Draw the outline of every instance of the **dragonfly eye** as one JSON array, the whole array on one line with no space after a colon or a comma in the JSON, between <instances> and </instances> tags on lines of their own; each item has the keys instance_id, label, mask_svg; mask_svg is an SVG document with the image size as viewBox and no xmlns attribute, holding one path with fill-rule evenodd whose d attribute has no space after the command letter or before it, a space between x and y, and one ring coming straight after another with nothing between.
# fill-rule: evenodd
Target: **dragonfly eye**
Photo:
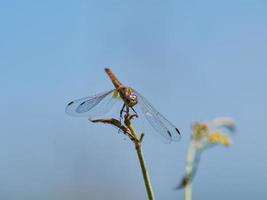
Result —
<instances>
[{"instance_id":1,"label":"dragonfly eye","mask_svg":"<svg viewBox=\"0 0 267 200\"><path fill-rule=\"evenodd\" d=\"M130 97L131 101L132 101L136 102L137 100L137 96L135 94L131 94Z\"/></svg>"}]
</instances>

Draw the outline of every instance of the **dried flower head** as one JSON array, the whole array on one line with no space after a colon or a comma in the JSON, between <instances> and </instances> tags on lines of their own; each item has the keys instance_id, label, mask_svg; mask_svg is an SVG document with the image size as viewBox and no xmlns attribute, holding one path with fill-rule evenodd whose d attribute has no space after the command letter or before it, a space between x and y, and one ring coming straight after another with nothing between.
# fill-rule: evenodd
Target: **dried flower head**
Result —
<instances>
[{"instance_id":1,"label":"dried flower head","mask_svg":"<svg viewBox=\"0 0 267 200\"><path fill-rule=\"evenodd\" d=\"M214 120L209 122L197 122L192 125L192 133L191 142L188 151L186 167L186 171L184 176L178 188L179 189L184 187L191 182L197 170L198 164L203 151L209 147L219 144L228 147L231 143L231 139L223 132L223 128L231 132L235 131L235 124L233 120L229 118L218 118Z\"/></svg>"}]
</instances>

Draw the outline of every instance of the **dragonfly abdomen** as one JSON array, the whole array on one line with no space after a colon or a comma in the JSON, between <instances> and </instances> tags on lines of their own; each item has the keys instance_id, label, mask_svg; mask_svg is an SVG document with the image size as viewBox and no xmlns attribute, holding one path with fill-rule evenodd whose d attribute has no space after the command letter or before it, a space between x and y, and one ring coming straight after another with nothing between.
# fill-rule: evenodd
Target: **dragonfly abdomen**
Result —
<instances>
[{"instance_id":1,"label":"dragonfly abdomen","mask_svg":"<svg viewBox=\"0 0 267 200\"><path fill-rule=\"evenodd\" d=\"M120 83L120 82L117 78L112 72L109 68L106 68L104 69L107 74L111 80L116 89L120 89L118 88L122 87L122 83Z\"/></svg>"}]
</instances>

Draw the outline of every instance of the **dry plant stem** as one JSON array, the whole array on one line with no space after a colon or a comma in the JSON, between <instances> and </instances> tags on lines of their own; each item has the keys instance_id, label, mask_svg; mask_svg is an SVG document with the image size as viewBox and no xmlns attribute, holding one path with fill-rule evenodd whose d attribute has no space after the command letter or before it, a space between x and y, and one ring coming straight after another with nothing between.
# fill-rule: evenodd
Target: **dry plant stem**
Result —
<instances>
[{"instance_id":1,"label":"dry plant stem","mask_svg":"<svg viewBox=\"0 0 267 200\"><path fill-rule=\"evenodd\" d=\"M99 122L103 123L110 124L117 127L118 128L123 131L123 133L129 137L132 141L133 141L137 140L134 138L137 138L133 135L131 135L131 133L128 128L123 125L119 120L112 118L108 118L104 119L90 119L88 120L94 123L99 123Z\"/></svg>"}]
</instances>

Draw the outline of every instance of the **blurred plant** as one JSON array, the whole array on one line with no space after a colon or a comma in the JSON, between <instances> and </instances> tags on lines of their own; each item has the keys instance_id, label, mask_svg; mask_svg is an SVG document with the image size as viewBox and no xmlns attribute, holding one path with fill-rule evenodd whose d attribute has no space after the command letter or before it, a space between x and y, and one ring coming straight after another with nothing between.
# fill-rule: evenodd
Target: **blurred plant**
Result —
<instances>
[{"instance_id":1,"label":"blurred plant","mask_svg":"<svg viewBox=\"0 0 267 200\"><path fill-rule=\"evenodd\" d=\"M193 178L196 173L202 152L208 148L217 144L222 145L228 147L231 143L230 138L222 132L222 128L227 129L232 132L235 130L235 124L233 120L229 118L219 118L210 122L202 123L197 122L192 125L192 130L191 141L188 149L185 174L182 180L177 189L185 188L185 200L191 200L192 187L191 184Z\"/></svg>"},{"instance_id":2,"label":"blurred plant","mask_svg":"<svg viewBox=\"0 0 267 200\"><path fill-rule=\"evenodd\" d=\"M142 172L145 184L148 197L149 200L154 200L154 196L152 187L147 168L145 162L142 150L142 144L141 146L144 137L144 133L141 134L140 139L138 136L134 128L131 123L131 120L138 116L136 114L132 115L130 113L126 113L124 116L124 120L123 124L122 122L118 120L113 118L101 119L88 119L92 122L97 123L99 123L97 122L110 124L118 128L127 136L128 136L133 143L134 143L136 151L137 151L138 157Z\"/></svg>"}]
</instances>

